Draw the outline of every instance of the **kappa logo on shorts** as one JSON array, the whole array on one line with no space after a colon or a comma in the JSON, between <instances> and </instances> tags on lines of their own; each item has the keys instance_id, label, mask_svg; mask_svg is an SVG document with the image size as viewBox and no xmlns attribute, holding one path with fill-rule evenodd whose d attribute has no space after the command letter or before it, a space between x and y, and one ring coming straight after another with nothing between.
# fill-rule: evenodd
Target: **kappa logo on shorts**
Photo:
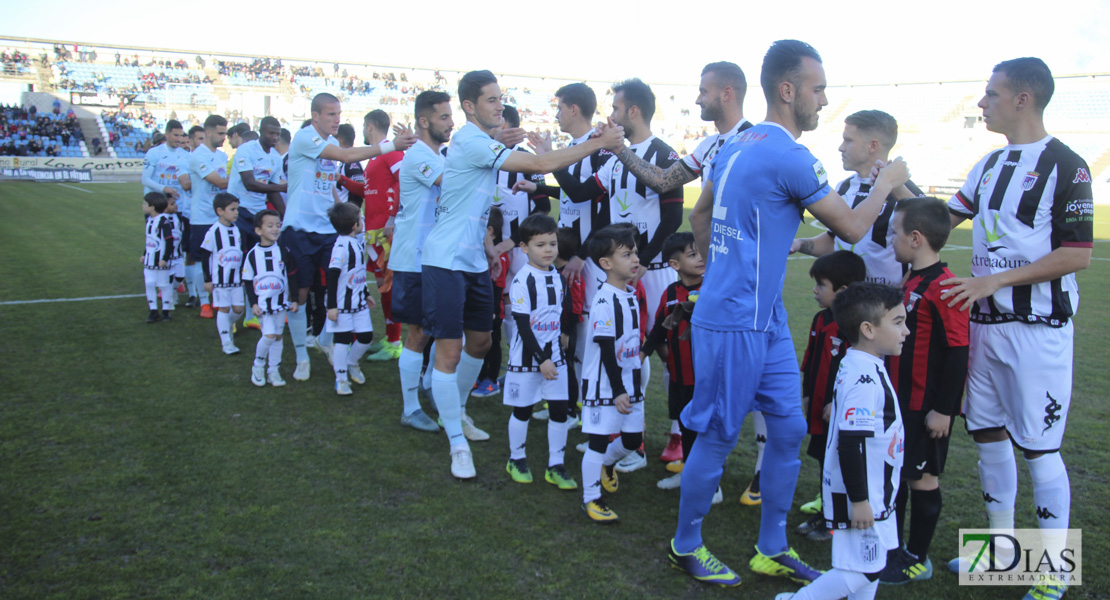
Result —
<instances>
[{"instance_id":1,"label":"kappa logo on shorts","mask_svg":"<svg viewBox=\"0 0 1110 600\"><path fill-rule=\"evenodd\" d=\"M1046 391L1046 397L1048 398L1049 402L1045 408L1045 416L1043 420L1046 426L1041 432L1044 433L1062 418L1058 415L1063 407Z\"/></svg>"}]
</instances>

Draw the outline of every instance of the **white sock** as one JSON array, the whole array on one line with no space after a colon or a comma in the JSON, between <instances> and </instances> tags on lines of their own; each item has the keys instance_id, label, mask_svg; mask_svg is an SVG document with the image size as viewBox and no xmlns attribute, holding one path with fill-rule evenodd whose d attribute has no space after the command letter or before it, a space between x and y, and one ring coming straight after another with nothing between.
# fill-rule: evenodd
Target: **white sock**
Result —
<instances>
[{"instance_id":1,"label":"white sock","mask_svg":"<svg viewBox=\"0 0 1110 600\"><path fill-rule=\"evenodd\" d=\"M672 420L671 422L670 435L681 435L681 430L679 426L678 420Z\"/></svg>"},{"instance_id":2,"label":"white sock","mask_svg":"<svg viewBox=\"0 0 1110 600\"><path fill-rule=\"evenodd\" d=\"M633 451L625 448L621 437L618 437L610 442L602 459L602 463L607 466L614 465L626 456Z\"/></svg>"},{"instance_id":3,"label":"white sock","mask_svg":"<svg viewBox=\"0 0 1110 600\"><path fill-rule=\"evenodd\" d=\"M297 362L309 362L309 356L306 348L307 326L306 307L301 307L297 312L287 312L289 329L295 352Z\"/></svg>"},{"instance_id":4,"label":"white sock","mask_svg":"<svg viewBox=\"0 0 1110 600\"><path fill-rule=\"evenodd\" d=\"M239 321L245 312L244 307L239 307L238 311L233 307L229 313L230 322L234 324L235 322Z\"/></svg>"},{"instance_id":5,"label":"white sock","mask_svg":"<svg viewBox=\"0 0 1110 600\"><path fill-rule=\"evenodd\" d=\"M272 344L269 349L269 368L274 371L280 365L283 348L283 338L280 337L273 340Z\"/></svg>"},{"instance_id":6,"label":"white sock","mask_svg":"<svg viewBox=\"0 0 1110 600\"><path fill-rule=\"evenodd\" d=\"M547 431L548 435L549 457L548 466L551 467L558 465L564 464L565 456L565 451L568 433L568 423L565 421L560 423L549 418Z\"/></svg>"},{"instance_id":7,"label":"white sock","mask_svg":"<svg viewBox=\"0 0 1110 600\"><path fill-rule=\"evenodd\" d=\"M839 569L834 568L824 573L817 579L794 594L791 600L838 600L845 597L855 600L868 600L874 597L878 581L870 582L865 574L858 572ZM869 590L869 595L865 594L865 590Z\"/></svg>"},{"instance_id":8,"label":"white sock","mask_svg":"<svg viewBox=\"0 0 1110 600\"><path fill-rule=\"evenodd\" d=\"M1014 529L1014 509L1017 492L1017 469L1013 447L1010 441L1002 441L976 444L979 456L978 464L984 500L991 528Z\"/></svg>"},{"instance_id":9,"label":"white sock","mask_svg":"<svg viewBox=\"0 0 1110 600\"><path fill-rule=\"evenodd\" d=\"M332 354L333 360L333 367L337 381L348 381L348 376L347 369L349 364L348 357L351 348L350 344L334 343Z\"/></svg>"},{"instance_id":10,"label":"white sock","mask_svg":"<svg viewBox=\"0 0 1110 600\"><path fill-rule=\"evenodd\" d=\"M200 294L198 290L203 288L197 283L197 271L201 268L199 264L185 265L185 274L187 295L198 299Z\"/></svg>"},{"instance_id":11,"label":"white sock","mask_svg":"<svg viewBox=\"0 0 1110 600\"><path fill-rule=\"evenodd\" d=\"M256 351L253 363L255 367L261 367L265 366L268 357L272 346L276 340L264 335L260 337L256 346Z\"/></svg>"},{"instance_id":12,"label":"white sock","mask_svg":"<svg viewBox=\"0 0 1110 600\"><path fill-rule=\"evenodd\" d=\"M979 456L978 465L986 510L990 529L998 529L1005 534L1012 534L1014 528L1015 508L1017 489L1017 469L1013 446L1009 440L976 444ZM1006 537L995 538L996 563L1005 565L1010 563L1015 550Z\"/></svg>"},{"instance_id":13,"label":"white sock","mask_svg":"<svg viewBox=\"0 0 1110 600\"><path fill-rule=\"evenodd\" d=\"M433 341L430 348L428 365L426 369L424 369L421 385L427 390L432 390L433 388L432 382L435 363L436 363L436 343ZM423 357L420 361L423 369Z\"/></svg>"},{"instance_id":14,"label":"white sock","mask_svg":"<svg viewBox=\"0 0 1110 600\"><path fill-rule=\"evenodd\" d=\"M398 366L403 403L403 415L410 415L421 408L419 400L418 391L422 361L422 354L403 347L398 362Z\"/></svg>"},{"instance_id":15,"label":"white sock","mask_svg":"<svg viewBox=\"0 0 1110 600\"><path fill-rule=\"evenodd\" d=\"M582 465L583 493L583 503L587 503L601 497L601 476L603 455L591 449L587 449L583 456Z\"/></svg>"},{"instance_id":16,"label":"white sock","mask_svg":"<svg viewBox=\"0 0 1110 600\"><path fill-rule=\"evenodd\" d=\"M348 359L348 365L357 365L358 363L366 353L370 346L370 344L364 344L356 340L351 346Z\"/></svg>"},{"instance_id":17,"label":"white sock","mask_svg":"<svg viewBox=\"0 0 1110 600\"><path fill-rule=\"evenodd\" d=\"M458 391L460 400L460 405L464 412L467 404L467 399L471 392L484 363L484 358L476 358L468 354L464 349L460 354L460 359L456 370Z\"/></svg>"},{"instance_id":18,"label":"white sock","mask_svg":"<svg viewBox=\"0 0 1110 600\"><path fill-rule=\"evenodd\" d=\"M1042 529L1067 529L1069 524L1071 498L1069 477L1065 465L1059 452L1045 454L1035 459L1026 459L1033 485L1034 501L1036 506L1038 521Z\"/></svg>"},{"instance_id":19,"label":"white sock","mask_svg":"<svg viewBox=\"0 0 1110 600\"><path fill-rule=\"evenodd\" d=\"M508 432L510 451L510 459L517 460L525 458L526 454L526 442L529 422L518 420L514 415L510 415L508 426Z\"/></svg>"},{"instance_id":20,"label":"white sock","mask_svg":"<svg viewBox=\"0 0 1110 600\"><path fill-rule=\"evenodd\" d=\"M152 279L147 279L144 281L146 297L147 297L149 310L157 310L158 305L157 302L157 289L155 281Z\"/></svg>"},{"instance_id":21,"label":"white sock","mask_svg":"<svg viewBox=\"0 0 1110 600\"><path fill-rule=\"evenodd\" d=\"M222 311L216 311L216 322L219 335L222 344L227 345L232 343L231 324L230 314Z\"/></svg>"},{"instance_id":22,"label":"white sock","mask_svg":"<svg viewBox=\"0 0 1110 600\"><path fill-rule=\"evenodd\" d=\"M325 326L325 328L316 338L317 344L321 346L326 347L333 345L333 333L328 331Z\"/></svg>"},{"instance_id":23,"label":"white sock","mask_svg":"<svg viewBox=\"0 0 1110 600\"><path fill-rule=\"evenodd\" d=\"M432 388L433 396L444 430L447 434L452 447L469 447L466 439L463 434L461 418L462 412L459 403L456 373L445 373L430 367L428 370L433 372L432 379Z\"/></svg>"},{"instance_id":24,"label":"white sock","mask_svg":"<svg viewBox=\"0 0 1110 600\"><path fill-rule=\"evenodd\" d=\"M755 474L760 472L763 460L767 437L767 429L765 419L761 412L754 410L751 414L755 431L757 451L757 458L755 468Z\"/></svg>"},{"instance_id":25,"label":"white sock","mask_svg":"<svg viewBox=\"0 0 1110 600\"><path fill-rule=\"evenodd\" d=\"M172 311L175 305L176 293L172 284L171 285L159 288L161 292L162 302L162 310L167 311Z\"/></svg>"}]
</instances>

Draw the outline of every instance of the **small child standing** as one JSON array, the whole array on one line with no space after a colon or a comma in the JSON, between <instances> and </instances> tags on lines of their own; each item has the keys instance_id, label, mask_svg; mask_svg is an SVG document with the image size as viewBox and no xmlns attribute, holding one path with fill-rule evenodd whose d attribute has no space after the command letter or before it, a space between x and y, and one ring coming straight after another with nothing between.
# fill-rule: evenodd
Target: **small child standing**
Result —
<instances>
[{"instance_id":1,"label":"small child standing","mask_svg":"<svg viewBox=\"0 0 1110 600\"><path fill-rule=\"evenodd\" d=\"M503 397L503 403L514 408L508 424L510 456L506 469L515 482L530 483L532 478L526 459L527 432L534 405L542 400L547 402L549 411L548 430L549 460L544 480L562 490L577 490L577 482L567 474L564 465L567 430L568 381L565 355L560 344L560 322L565 288L561 277L553 265L558 254L557 223L547 215L536 214L523 219L518 228L519 247L528 260L513 277L509 293L511 317L515 322Z\"/></svg>"},{"instance_id":2,"label":"small child standing","mask_svg":"<svg viewBox=\"0 0 1110 600\"><path fill-rule=\"evenodd\" d=\"M642 355L644 361L658 348L670 374L668 389L668 402L669 418L679 421L682 455L687 457L698 433L688 429L681 423L680 414L693 397L694 373L689 334L689 321L683 320L669 329L664 326L664 322L675 310L678 305L696 299L704 276L706 264L695 246L693 233L680 232L670 235L664 242L662 256L677 273L679 279L667 286L661 299L655 322L643 346ZM681 485L681 471L673 471L673 475L659 481L656 486L661 489L675 489ZM668 466L669 471L682 465Z\"/></svg>"},{"instance_id":3,"label":"small child standing","mask_svg":"<svg viewBox=\"0 0 1110 600\"><path fill-rule=\"evenodd\" d=\"M852 283L866 281L866 263L861 257L848 250L840 250L817 258L811 266L809 276L816 282L813 291L814 299L821 309L813 318L806 348L801 366L802 382L802 400L810 436L807 454L815 459L820 467L824 465L828 423L835 380L839 366L850 344L837 325L831 309L834 298ZM812 512L814 516L797 527L794 531L814 541L828 541L831 537L822 512L822 497L819 491L817 499L802 506L803 512ZM819 490L822 484L818 471Z\"/></svg>"},{"instance_id":4,"label":"small child standing","mask_svg":"<svg viewBox=\"0 0 1110 600\"><path fill-rule=\"evenodd\" d=\"M218 220L206 233L200 249L203 270L205 291L212 294L212 306L217 309L216 322L224 354L237 354L240 350L234 345L232 326L242 316L244 309L244 295L241 281L242 253L242 235L235 223L238 217L239 200L231 193L221 192L214 195L213 204Z\"/></svg>"},{"instance_id":5,"label":"small child standing","mask_svg":"<svg viewBox=\"0 0 1110 600\"><path fill-rule=\"evenodd\" d=\"M154 323L160 320L170 320L173 306L173 293L170 281L171 275L170 265L173 249L173 224L165 213L168 205L167 197L160 192L149 192L144 196L142 208L144 213L149 217L145 224L145 251L143 256L145 289L150 311L146 323ZM163 312L160 316L157 309L159 291L161 295Z\"/></svg>"},{"instance_id":6,"label":"small child standing","mask_svg":"<svg viewBox=\"0 0 1110 600\"><path fill-rule=\"evenodd\" d=\"M880 581L885 584L898 584L929 579L932 575L932 564L928 554L942 507L939 477L945 465L952 422L960 410L969 359L969 315L941 298L941 281L956 277L940 259L939 253L947 241L951 227L947 206L943 201L927 196L899 201L891 221L895 258L911 269L902 288L910 333L905 342L905 352L888 360L891 380L897 392L906 428L906 458L902 473L902 485L896 500L897 541L902 542L907 502L910 510L910 527L906 545L891 552Z\"/></svg>"},{"instance_id":7,"label":"small child standing","mask_svg":"<svg viewBox=\"0 0 1110 600\"><path fill-rule=\"evenodd\" d=\"M644 428L642 363L640 359L641 331L641 313L635 290L630 284L640 270L635 233L630 228L610 225L594 233L590 246L590 256L606 275L606 281L595 294L589 315L582 382L583 412L583 432L589 435L588 448L583 457L582 476L584 481L583 510L588 518L597 523L614 523L619 518L601 498L601 489L613 494L618 488L617 462L641 446ZM621 434L610 443L610 434Z\"/></svg>"},{"instance_id":8,"label":"small child standing","mask_svg":"<svg viewBox=\"0 0 1110 600\"><path fill-rule=\"evenodd\" d=\"M824 466L823 510L828 525L836 530L832 540L832 568L797 593L776 595L776 600L802 600L833 599L867 600L874 599L880 574L886 563L888 551L898 547L894 521L894 507L904 456L905 434L897 398L884 366L883 357L900 355L908 330L905 325L906 313L900 291L890 286L865 282L854 283L835 297L832 307L838 326L852 345L842 360L836 378Z\"/></svg>"},{"instance_id":9,"label":"small child standing","mask_svg":"<svg viewBox=\"0 0 1110 600\"><path fill-rule=\"evenodd\" d=\"M173 197L167 197L167 207L165 213L171 223L173 234L173 246L170 257L169 266L171 277L171 286L174 290L174 304L177 304L177 294L185 288L182 287L185 277L184 241L186 236L186 222L184 218L179 212L179 205Z\"/></svg>"},{"instance_id":10,"label":"small child standing","mask_svg":"<svg viewBox=\"0 0 1110 600\"><path fill-rule=\"evenodd\" d=\"M242 277L252 314L259 319L262 334L258 342L250 379L254 385L261 387L265 385L268 377L270 384L276 387L284 386L286 382L281 377L279 370L283 345L286 311L297 312L298 306L295 296L291 296L289 283L291 276L296 274L296 263L292 261L288 251L277 244L281 231L281 216L273 209L264 209L255 214L253 218L255 235L259 236L259 242L245 256ZM268 373L266 369L267 358L269 363Z\"/></svg>"},{"instance_id":11,"label":"small child standing","mask_svg":"<svg viewBox=\"0 0 1110 600\"><path fill-rule=\"evenodd\" d=\"M329 218L338 235L332 251L327 273L327 290L326 297L327 319L324 330L332 333L334 341L332 358L336 381L335 388L338 395L352 395L350 381L363 385L366 380L358 364L372 343L373 331L370 309L375 304L366 291L366 269L364 240L361 235L363 226L358 206L345 202L333 205L328 211Z\"/></svg>"}]
</instances>

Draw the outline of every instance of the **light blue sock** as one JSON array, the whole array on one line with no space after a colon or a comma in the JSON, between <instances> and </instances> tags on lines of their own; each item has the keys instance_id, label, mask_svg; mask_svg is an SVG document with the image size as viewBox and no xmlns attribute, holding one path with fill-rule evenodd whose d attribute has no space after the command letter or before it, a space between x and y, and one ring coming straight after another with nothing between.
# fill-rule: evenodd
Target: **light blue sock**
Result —
<instances>
[{"instance_id":1,"label":"light blue sock","mask_svg":"<svg viewBox=\"0 0 1110 600\"><path fill-rule=\"evenodd\" d=\"M444 373L435 369L432 376L432 386L433 398L437 407L443 427L448 436L451 446L468 445L462 430L461 409L458 396L457 379L457 373Z\"/></svg>"},{"instance_id":2,"label":"light blue sock","mask_svg":"<svg viewBox=\"0 0 1110 600\"><path fill-rule=\"evenodd\" d=\"M460 354L460 359L456 371L459 398L461 408L464 412L467 404L467 400L471 392L484 363L484 358L475 358L468 354L464 349Z\"/></svg>"},{"instance_id":3,"label":"light blue sock","mask_svg":"<svg viewBox=\"0 0 1110 600\"><path fill-rule=\"evenodd\" d=\"M309 362L309 356L306 348L307 324L306 308L302 307L297 311L287 313L288 322L290 335L293 342L297 362Z\"/></svg>"},{"instance_id":4,"label":"light blue sock","mask_svg":"<svg viewBox=\"0 0 1110 600\"><path fill-rule=\"evenodd\" d=\"M679 518L674 540L674 549L681 553L690 553L702 544L702 523L710 509L713 495L718 487L724 468L725 461L737 442L737 436L725 440L716 428L711 425L707 431L699 434L686 460L682 475L682 484L680 490Z\"/></svg>"},{"instance_id":5,"label":"light blue sock","mask_svg":"<svg viewBox=\"0 0 1110 600\"><path fill-rule=\"evenodd\" d=\"M784 525L793 500L801 462L799 455L801 444L806 432L806 422L800 411L792 415L784 417L764 413L763 417L766 423L767 437L764 454L764 462L768 468L761 470L760 483L762 497L760 530L757 547L764 555L773 556L789 548ZM685 468L682 482L685 484Z\"/></svg>"}]
</instances>

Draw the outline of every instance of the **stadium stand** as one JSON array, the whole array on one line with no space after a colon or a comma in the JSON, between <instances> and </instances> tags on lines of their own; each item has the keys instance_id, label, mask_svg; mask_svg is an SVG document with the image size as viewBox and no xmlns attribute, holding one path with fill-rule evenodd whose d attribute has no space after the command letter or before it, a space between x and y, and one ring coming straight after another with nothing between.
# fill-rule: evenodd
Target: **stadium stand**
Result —
<instances>
[{"instance_id":1,"label":"stadium stand","mask_svg":"<svg viewBox=\"0 0 1110 600\"><path fill-rule=\"evenodd\" d=\"M343 102L343 120L360 128L362 115L373 109L384 109L396 123L412 123L411 107L417 93L432 88L453 94L461 73L287 57L217 56L182 50L78 46L70 42L30 41L0 40L10 48L0 54L4 69L0 77L26 80L38 71L40 89L75 103L114 109L86 118L86 137L97 131L102 153L123 158L138 156L152 135L171 114L186 123L198 123L210 112L253 124L268 113L292 129L309 117L310 98L321 91L333 94ZM843 118L861 109L881 109L893 114L899 122L899 140L893 154L904 156L913 166L914 181L942 195L964 180L969 169L985 152L1004 143L997 135L985 131L978 105L984 81L951 81L947 82L829 86L819 129L805 134L805 143L836 175ZM1046 126L1088 160L1094 177L1104 184L1110 173L1110 74L1058 77L1056 94L1046 113ZM651 83L657 98L657 111L652 123L653 132L670 143L681 154L687 154L712 127L700 119L695 76L688 83ZM554 92L569 81L539 75L498 74L506 102L520 110L524 127L552 133L558 146L570 140L558 131L555 119ZM761 119L766 108L754 73L750 72L744 113L753 121ZM611 81L587 81L598 95L598 120L608 115L612 108ZM59 148L58 152L73 152L72 142ZM54 64L47 69L45 58L52 52ZM88 139L89 154L97 154L93 141ZM614 81L633 74L615 73ZM30 125L18 125L20 135Z\"/></svg>"},{"instance_id":2,"label":"stadium stand","mask_svg":"<svg viewBox=\"0 0 1110 600\"><path fill-rule=\"evenodd\" d=\"M55 108L59 112L39 113L35 106L0 106L0 155L8 156L73 157L87 156L87 152L83 147L83 134L75 116L60 113L60 108Z\"/></svg>"}]
</instances>

